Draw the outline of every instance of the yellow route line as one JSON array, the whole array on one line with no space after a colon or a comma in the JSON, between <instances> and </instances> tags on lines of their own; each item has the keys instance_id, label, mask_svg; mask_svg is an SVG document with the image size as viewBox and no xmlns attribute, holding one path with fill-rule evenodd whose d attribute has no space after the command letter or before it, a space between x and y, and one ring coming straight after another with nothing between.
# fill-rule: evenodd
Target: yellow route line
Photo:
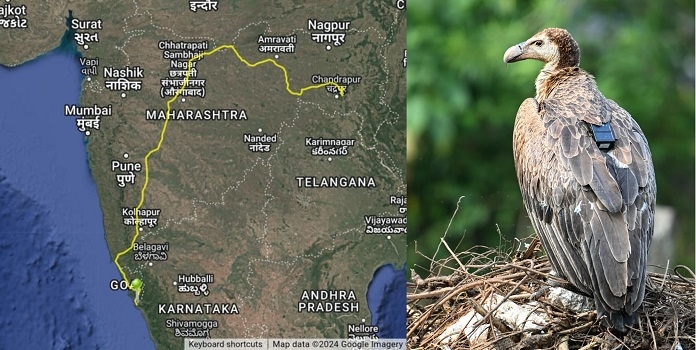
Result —
<instances>
[{"instance_id":1,"label":"yellow route line","mask_svg":"<svg viewBox=\"0 0 696 350\"><path fill-rule=\"evenodd\" d=\"M177 91L173 97L167 101L167 105L166 116L157 146L148 152L144 158L145 180L140 193L140 198L138 204L135 208L135 233L128 248L118 253L115 258L114 261L122 277L126 282L130 289L134 289L131 284L125 272L119 262L120 258L132 250L136 241L140 234L139 217L138 212L144 203L146 190L149 182L149 158L160 150L163 143L170 118L171 105L180 95L187 85L189 80L192 67L192 62L213 54L224 49L230 49L242 63L251 68L259 66L266 63L270 63L282 70L284 76L286 91L290 94L296 96L300 96L309 90L321 88L330 85L336 86L341 96L344 96L344 88L334 82L328 82L320 84L312 85L302 88L298 91L293 91L290 87L289 77L286 68L271 58L252 63L243 58L233 45L222 45L210 51L199 54L188 60L188 69L183 84ZM140 291L140 287L136 291L135 305L139 304L137 301Z\"/></svg>"}]
</instances>

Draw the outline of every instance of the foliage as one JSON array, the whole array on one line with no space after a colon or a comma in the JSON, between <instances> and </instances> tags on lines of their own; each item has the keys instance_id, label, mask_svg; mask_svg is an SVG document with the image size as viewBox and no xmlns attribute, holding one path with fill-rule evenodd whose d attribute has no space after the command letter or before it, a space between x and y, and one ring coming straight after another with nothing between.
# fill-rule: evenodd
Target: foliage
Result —
<instances>
[{"instance_id":1,"label":"foliage","mask_svg":"<svg viewBox=\"0 0 696 350\"><path fill-rule=\"evenodd\" d=\"M671 2L635 1L535 1L411 0L408 5L408 148L409 262L427 266L414 252L413 240L418 242L418 250L431 257L455 210L457 201L462 196L459 210L453 220L447 236L453 245L460 243L466 247L478 244L493 246L499 243L498 230L507 237L530 232L515 175L512 154L512 129L517 109L524 98L534 96L534 80L542 64L535 61L526 61L506 67L501 58L507 48L526 39L545 27L563 27L571 32L581 48L581 66L595 76L601 91L631 113L641 126L649 141L657 174L658 204L673 206L677 213L677 232L678 262L693 266L694 218L694 2L685 0Z\"/></svg>"}]
</instances>

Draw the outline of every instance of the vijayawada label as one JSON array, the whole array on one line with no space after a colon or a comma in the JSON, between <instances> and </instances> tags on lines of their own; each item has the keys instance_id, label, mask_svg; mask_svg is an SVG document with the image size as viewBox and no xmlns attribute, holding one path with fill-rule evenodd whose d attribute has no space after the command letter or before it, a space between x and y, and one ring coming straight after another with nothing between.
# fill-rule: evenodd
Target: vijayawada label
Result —
<instances>
[{"instance_id":1,"label":"vijayawada label","mask_svg":"<svg viewBox=\"0 0 696 350\"><path fill-rule=\"evenodd\" d=\"M371 215L368 214L364 216L365 228L365 234L407 234L407 225L406 206L407 200L405 195L390 195L388 201L389 205L399 207L397 208L399 216L385 216L383 213Z\"/></svg>"}]
</instances>

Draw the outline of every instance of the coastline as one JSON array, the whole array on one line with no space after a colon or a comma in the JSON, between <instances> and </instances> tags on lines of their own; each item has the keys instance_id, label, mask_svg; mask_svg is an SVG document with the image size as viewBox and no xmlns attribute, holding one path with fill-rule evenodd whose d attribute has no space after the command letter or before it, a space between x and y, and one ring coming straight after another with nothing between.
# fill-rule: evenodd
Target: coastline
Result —
<instances>
[{"instance_id":1,"label":"coastline","mask_svg":"<svg viewBox=\"0 0 696 350\"><path fill-rule=\"evenodd\" d=\"M9 211L23 208L24 212L6 214L5 217L30 217L29 224L5 233L5 239L13 241L3 245L15 252L21 252L15 259L19 270L25 263L29 268L27 274L38 277L22 279L21 288L33 300L24 300L20 295L8 296L8 303L15 306L15 311L5 316L11 319L16 311L40 305L47 318L57 321L47 327L76 332L75 336L62 340L71 346L84 345L81 341L92 341L102 347L112 348L125 339L136 348L155 349L142 312L134 306L126 293L114 292L109 289L108 280L119 277L107 248L102 216L94 180L90 173L86 138L77 131L73 119L62 115L63 105L72 103L79 104L83 77L80 73L77 60L81 55L74 45L70 46L68 31L59 46L17 67L0 69L5 81L12 82L0 90L8 101L0 114L0 166L6 191L4 206ZM36 342L46 341L56 346L55 332L38 332ZM7 201L13 198L26 198L19 203L33 203L10 209ZM33 253L43 253L42 248L59 246L38 257ZM84 320L72 328L68 328L73 318ZM16 237L32 237L23 241L16 241ZM21 242L34 244L28 248ZM38 104L36 98L40 98L44 101Z\"/></svg>"}]
</instances>

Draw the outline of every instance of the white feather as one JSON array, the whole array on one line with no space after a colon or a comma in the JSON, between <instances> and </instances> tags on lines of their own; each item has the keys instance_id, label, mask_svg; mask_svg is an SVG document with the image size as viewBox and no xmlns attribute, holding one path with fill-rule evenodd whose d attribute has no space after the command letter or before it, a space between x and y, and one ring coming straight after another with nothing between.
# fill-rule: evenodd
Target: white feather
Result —
<instances>
[{"instance_id":1,"label":"white feather","mask_svg":"<svg viewBox=\"0 0 696 350\"><path fill-rule=\"evenodd\" d=\"M618 166L620 168L628 168L628 165L623 163L617 159L615 155L613 149L606 153L613 159L617 167Z\"/></svg>"}]
</instances>

